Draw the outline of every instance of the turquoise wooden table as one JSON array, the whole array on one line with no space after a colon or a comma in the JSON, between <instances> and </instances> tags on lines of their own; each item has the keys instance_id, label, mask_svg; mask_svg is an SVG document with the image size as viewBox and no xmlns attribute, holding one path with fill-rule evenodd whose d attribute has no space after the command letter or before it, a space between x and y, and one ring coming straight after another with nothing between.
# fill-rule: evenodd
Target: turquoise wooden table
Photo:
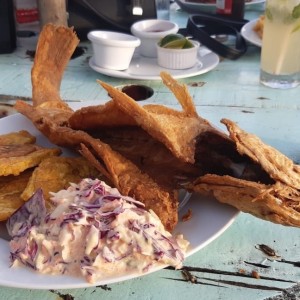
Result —
<instances>
[{"instance_id":1,"label":"turquoise wooden table","mask_svg":"<svg viewBox=\"0 0 300 300\"><path fill-rule=\"evenodd\" d=\"M256 218L248 214L240 213L230 227L219 237L202 249L188 258L184 264L189 272L185 273L180 270L165 269L136 279L104 286L70 290L36 290L0 287L0 299L81 299L204 299L208 300L223 299L239 300L262 299L300 299L300 287L297 282L300 278L300 230L273 224ZM225 117L238 123L240 127L259 136L262 140L278 149L296 162L300 163L300 132L299 128L300 106L300 87L284 91L265 88L259 84L259 71L260 49L250 44L247 53L241 58L235 61L221 59L219 65L213 70L205 74L180 80L188 85L200 115L220 127L219 120ZM65 73L61 88L62 99L78 103L88 101L96 104L105 102L109 98L96 82L97 78L116 86L127 85L132 83L146 85L154 90L153 96L143 102L160 103L177 108L177 102L167 89L158 81L119 79L102 75L94 71L87 64L92 52L89 43L84 43L80 46L87 47L85 54L71 61ZM29 98L31 94L30 70L33 63L25 48L18 48L14 53L0 56L0 79L1 109L8 108L3 104L12 104L16 98ZM171 16L181 26L185 26L188 14L173 6ZM267 245L276 251L283 261L270 261L265 253L258 248L262 244ZM246 10L246 17L253 20L263 12L263 5L254 5Z\"/></svg>"}]
</instances>

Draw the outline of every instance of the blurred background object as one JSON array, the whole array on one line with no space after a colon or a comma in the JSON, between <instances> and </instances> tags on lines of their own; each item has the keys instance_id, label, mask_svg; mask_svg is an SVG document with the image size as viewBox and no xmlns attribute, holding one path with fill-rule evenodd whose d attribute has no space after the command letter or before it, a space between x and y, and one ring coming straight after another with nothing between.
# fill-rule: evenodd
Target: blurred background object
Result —
<instances>
[{"instance_id":1,"label":"blurred background object","mask_svg":"<svg viewBox=\"0 0 300 300\"><path fill-rule=\"evenodd\" d=\"M40 27L41 29L45 24L50 23L57 25L67 26L67 8L66 10L67 5L66 0L57 0L53 1L45 0L39 0L37 1L38 5Z\"/></svg>"},{"instance_id":2,"label":"blurred background object","mask_svg":"<svg viewBox=\"0 0 300 300\"><path fill-rule=\"evenodd\" d=\"M130 33L130 28L132 24L140 20L157 18L160 17L168 18L169 14L169 0L68 0L67 10L69 14L68 25L74 27L78 35L81 40L86 40L88 32L95 29L102 30L110 30L128 33ZM160 13L160 8L164 8L164 13ZM164 1L165 6L162 5Z\"/></svg>"},{"instance_id":3,"label":"blurred background object","mask_svg":"<svg viewBox=\"0 0 300 300\"><path fill-rule=\"evenodd\" d=\"M37 0L15 0L9 2L13 2L14 6L14 19L15 23L16 37L17 47L22 47L30 51L34 51L36 47L38 36L40 30L39 19L39 15L37 3Z\"/></svg>"},{"instance_id":4,"label":"blurred background object","mask_svg":"<svg viewBox=\"0 0 300 300\"><path fill-rule=\"evenodd\" d=\"M0 29L1 27L0 34L0 53L10 53L15 49L16 45L16 39L15 26L14 15L13 4L12 0L0 0Z\"/></svg>"}]
</instances>

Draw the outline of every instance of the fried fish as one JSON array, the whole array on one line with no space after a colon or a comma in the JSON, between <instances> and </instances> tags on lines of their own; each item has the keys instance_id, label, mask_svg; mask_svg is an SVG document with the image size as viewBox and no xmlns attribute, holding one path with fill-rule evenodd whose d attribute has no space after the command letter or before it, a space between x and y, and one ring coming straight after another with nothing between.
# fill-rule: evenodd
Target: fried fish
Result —
<instances>
[{"instance_id":1,"label":"fried fish","mask_svg":"<svg viewBox=\"0 0 300 300\"><path fill-rule=\"evenodd\" d=\"M168 108L162 107L159 112L158 106L154 106L155 112L146 109L138 104L131 98L128 95L104 82L98 81L108 92L111 96L119 109L123 111L125 115L129 115L133 117L137 125L144 129L147 132L154 138L166 146L173 154L175 156L185 162L194 163L195 148L196 142L196 137L202 132L206 130L209 125L194 113L193 103L188 99L183 104L184 111L178 111Z\"/></svg>"},{"instance_id":2,"label":"fried fish","mask_svg":"<svg viewBox=\"0 0 300 300\"><path fill-rule=\"evenodd\" d=\"M109 175L107 175L116 188L124 195L130 196L138 200L144 204L146 209L151 209L157 214L167 230L172 231L177 223L178 221L178 190L171 190L157 183L146 174L142 172L139 168L121 155L110 148L109 145L100 143L95 140L91 140L92 149L90 149L83 144L81 146L81 153L101 171L107 170ZM104 160L102 165L97 156Z\"/></svg>"},{"instance_id":3,"label":"fried fish","mask_svg":"<svg viewBox=\"0 0 300 300\"><path fill-rule=\"evenodd\" d=\"M53 95L54 91L50 91L48 95L43 95L41 99L36 99L31 105L22 101L17 101L15 108L30 119L37 128L53 143L62 146L70 147L76 150L81 144L82 151L89 160L119 189L122 194L134 196L138 200L144 203L148 209L152 209L160 218L167 229L172 230L176 224L178 219L177 211L178 203L178 191L166 188L143 172L132 162L124 157L119 153L111 149L111 147L98 139L81 130L75 130L69 127L69 119L71 110L65 105L60 105L61 99L57 96L59 83L57 82L61 80L61 74L57 74L57 78L53 78L54 74L51 74L51 80L57 84L49 85L46 79L43 92L47 94L50 89L55 90L56 100L52 101L49 95ZM46 58L60 66L60 59L63 63L69 56L70 51L58 51L54 60L53 53L46 50L45 54L41 60L39 54L34 62L35 76L38 78L48 73L44 70L45 66L43 63ZM61 32L54 26L49 25L41 33L41 41L37 50L42 52L44 47L47 49L60 45L60 42L56 42L55 38L62 39ZM73 35L67 34L67 38L76 39ZM38 80L33 80L33 85L39 85ZM56 69L63 73L63 69L57 67ZM39 97L38 93L34 93L34 97ZM51 33L48 39L49 30ZM68 44L74 44L70 42Z\"/></svg>"},{"instance_id":4,"label":"fried fish","mask_svg":"<svg viewBox=\"0 0 300 300\"><path fill-rule=\"evenodd\" d=\"M132 126L142 129L141 137L150 136L154 141L164 145L175 158L200 169L200 175L196 180L192 179L184 185L189 190L201 193L211 193L221 202L229 204L262 219L285 225L300 226L300 206L299 202L300 184L299 167L278 151L266 145L256 137L238 128L234 122L227 120L222 121L227 127L230 136L212 127L209 122L198 115L192 99L185 85L179 83L166 73L161 74L163 82L174 94L183 108L179 111L160 105L141 106L124 93L104 82L99 82L108 92L112 99L107 105L84 109L72 118L73 112L60 98L59 88L63 72L67 62L78 41L72 29L56 27L50 24L42 31L37 50L38 54L34 63L33 81L33 106L23 102L17 102L16 109L28 117L39 130L55 144L77 149L125 195L129 195L144 203L148 209L153 209L161 219L168 230L172 230L177 223L178 191L172 187L165 185L159 178L153 178L142 169L142 164L137 160L143 156L135 149L136 157L130 156L130 144L127 149L120 144L121 139L115 141L112 134L101 132L106 127L115 128L120 125L120 117L124 116L122 126ZM77 126L84 116L87 127ZM86 121L89 113L94 114L90 123ZM156 161L147 157L149 165ZM98 114L107 111L107 116ZM54 55L50 50L54 47ZM50 71L49 65L54 71Z\"/></svg>"},{"instance_id":5,"label":"fried fish","mask_svg":"<svg viewBox=\"0 0 300 300\"><path fill-rule=\"evenodd\" d=\"M115 127L126 126L136 126L136 122L134 120L130 115L125 115L117 106L113 101L108 101L106 104L102 105L84 107L76 111L70 116L69 121L70 126L74 129L81 130L90 130L95 129Z\"/></svg>"},{"instance_id":6,"label":"fried fish","mask_svg":"<svg viewBox=\"0 0 300 300\"><path fill-rule=\"evenodd\" d=\"M256 136L240 129L237 124L227 119L221 121L226 125L232 139L236 146L238 153L249 158L256 164L262 168L269 178L265 179L265 175L259 178L259 172L256 179L247 180L226 175L207 174L195 180L189 187L191 190L202 193L210 192L221 202L231 205L244 212L249 213L259 218L283 225L300 227L300 166L295 164L287 157L274 148L266 144Z\"/></svg>"}]
</instances>

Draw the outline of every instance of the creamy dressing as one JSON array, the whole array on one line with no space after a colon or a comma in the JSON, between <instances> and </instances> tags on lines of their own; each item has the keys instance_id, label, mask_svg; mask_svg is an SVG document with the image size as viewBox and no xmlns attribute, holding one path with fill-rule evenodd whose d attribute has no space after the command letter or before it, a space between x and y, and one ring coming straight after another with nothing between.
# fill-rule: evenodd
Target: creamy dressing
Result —
<instances>
[{"instance_id":1,"label":"creamy dressing","mask_svg":"<svg viewBox=\"0 0 300 300\"><path fill-rule=\"evenodd\" d=\"M188 246L188 242L181 236L174 237L166 231L156 214L152 211L146 211L141 203L132 198L121 196L117 189L110 187L100 180L84 179L78 185L73 184L66 190L53 194L52 200L56 206L53 212L45 215L40 224L30 226L18 223L10 225L13 238L10 242L12 265L26 265L42 273L53 274L66 274L74 276L82 276L89 282L94 282L98 279L136 272L147 272L152 265L165 264L180 268L184 259L184 253ZM29 228L24 232L24 227Z\"/></svg>"}]
</instances>

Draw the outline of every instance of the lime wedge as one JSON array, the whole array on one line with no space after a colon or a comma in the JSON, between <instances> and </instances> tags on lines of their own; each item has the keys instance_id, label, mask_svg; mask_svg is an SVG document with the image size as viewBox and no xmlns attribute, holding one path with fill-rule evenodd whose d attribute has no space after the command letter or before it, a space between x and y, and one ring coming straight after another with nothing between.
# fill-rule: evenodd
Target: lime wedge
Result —
<instances>
[{"instance_id":1,"label":"lime wedge","mask_svg":"<svg viewBox=\"0 0 300 300\"><path fill-rule=\"evenodd\" d=\"M186 42L185 39L181 39L179 40L175 40L168 43L163 46L165 48L178 49L182 49L184 46Z\"/></svg>"},{"instance_id":2,"label":"lime wedge","mask_svg":"<svg viewBox=\"0 0 300 300\"><path fill-rule=\"evenodd\" d=\"M298 5L294 7L292 14L292 16L295 20L296 19L300 18L300 4L298 4Z\"/></svg>"},{"instance_id":3,"label":"lime wedge","mask_svg":"<svg viewBox=\"0 0 300 300\"><path fill-rule=\"evenodd\" d=\"M183 47L183 49L191 48L194 47L194 44L189 40L187 38Z\"/></svg>"},{"instance_id":4,"label":"lime wedge","mask_svg":"<svg viewBox=\"0 0 300 300\"><path fill-rule=\"evenodd\" d=\"M180 49L191 48L194 46L192 42L190 41L184 36L180 34L169 34L161 39L159 45L164 48L176 49Z\"/></svg>"},{"instance_id":5,"label":"lime wedge","mask_svg":"<svg viewBox=\"0 0 300 300\"><path fill-rule=\"evenodd\" d=\"M171 34L167 35L161 39L160 44L161 47L165 47L165 45L173 41L180 40L186 38L183 35L179 34Z\"/></svg>"}]
</instances>

